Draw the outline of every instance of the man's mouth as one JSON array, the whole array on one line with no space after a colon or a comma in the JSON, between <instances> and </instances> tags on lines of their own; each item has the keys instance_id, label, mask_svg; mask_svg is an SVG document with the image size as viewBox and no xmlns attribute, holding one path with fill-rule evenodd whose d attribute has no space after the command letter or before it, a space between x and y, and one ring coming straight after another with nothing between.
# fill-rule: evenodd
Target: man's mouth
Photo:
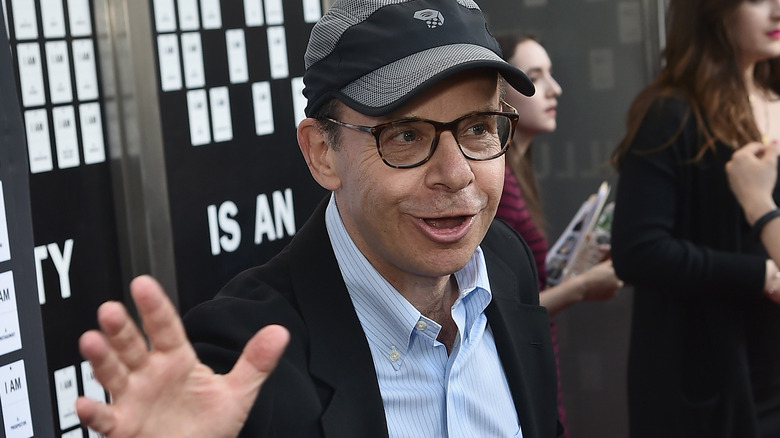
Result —
<instances>
[{"instance_id":1,"label":"man's mouth","mask_svg":"<svg viewBox=\"0 0 780 438\"><path fill-rule=\"evenodd\" d=\"M456 228L460 226L467 220L467 216L457 216L455 217L448 217L429 219L424 219L425 223L431 227L439 230Z\"/></svg>"}]
</instances>

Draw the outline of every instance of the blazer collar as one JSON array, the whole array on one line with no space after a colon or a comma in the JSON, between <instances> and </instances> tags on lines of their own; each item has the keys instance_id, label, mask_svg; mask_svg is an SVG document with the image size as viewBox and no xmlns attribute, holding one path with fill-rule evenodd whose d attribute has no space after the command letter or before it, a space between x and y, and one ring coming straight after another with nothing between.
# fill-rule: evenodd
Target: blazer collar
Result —
<instances>
[{"instance_id":1,"label":"blazer collar","mask_svg":"<svg viewBox=\"0 0 780 438\"><path fill-rule=\"evenodd\" d=\"M342 277L326 231L325 218L326 198L317 208L305 226L301 228L296 244L290 247L294 259L300 262L295 268L293 287L304 320L310 328L310 374L333 391L329 400L324 399L322 425L326 437L387 437L387 428L381 396L370 350Z\"/></svg>"},{"instance_id":2,"label":"blazer collar","mask_svg":"<svg viewBox=\"0 0 780 438\"><path fill-rule=\"evenodd\" d=\"M325 226L325 210L328 201L327 197L315 210L310 219L298 232L290 247L294 259L301 262L294 267L293 288L304 320L310 328L310 373L333 391L330 400L324 400L322 426L326 437L388 437L384 409L369 346L341 275ZM523 364L518 354L517 338L510 329L508 321L523 319L515 310L521 305L516 292L520 286L511 269L494 253L486 250L485 254L493 299L486 312L525 436L532 437L536 428L528 386L524 380Z\"/></svg>"}]
</instances>

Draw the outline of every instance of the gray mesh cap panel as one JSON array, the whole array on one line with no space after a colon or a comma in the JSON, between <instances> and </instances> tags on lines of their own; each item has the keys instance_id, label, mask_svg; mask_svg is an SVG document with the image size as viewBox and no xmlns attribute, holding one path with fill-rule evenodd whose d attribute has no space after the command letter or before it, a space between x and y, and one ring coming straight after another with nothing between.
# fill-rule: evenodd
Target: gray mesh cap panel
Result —
<instances>
[{"instance_id":1,"label":"gray mesh cap panel","mask_svg":"<svg viewBox=\"0 0 780 438\"><path fill-rule=\"evenodd\" d=\"M371 107L381 107L389 103L404 99L411 91L442 72L447 71L454 66L462 65L467 66L469 62L491 59L502 61L500 57L488 49L478 46L463 44L457 44L449 46L433 48L402 59L372 72L354 81L341 89L341 93L352 100Z\"/></svg>"},{"instance_id":2,"label":"gray mesh cap panel","mask_svg":"<svg viewBox=\"0 0 780 438\"><path fill-rule=\"evenodd\" d=\"M372 14L382 7L397 4L406 3L412 0L378 0L368 2L364 0L344 0L335 2L325 13L312 30L308 46L304 57L305 65L307 69L312 65L330 54L333 50L344 32L349 28L364 21ZM462 0L456 0L459 4L467 8L480 10L478 5L472 1Z\"/></svg>"}]
</instances>

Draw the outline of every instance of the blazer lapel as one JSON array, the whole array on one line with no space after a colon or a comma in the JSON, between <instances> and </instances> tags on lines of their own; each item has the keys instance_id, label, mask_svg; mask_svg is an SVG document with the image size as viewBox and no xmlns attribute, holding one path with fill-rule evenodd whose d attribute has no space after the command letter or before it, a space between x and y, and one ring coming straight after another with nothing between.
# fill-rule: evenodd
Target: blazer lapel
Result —
<instances>
[{"instance_id":1,"label":"blazer lapel","mask_svg":"<svg viewBox=\"0 0 780 438\"><path fill-rule=\"evenodd\" d=\"M323 404L322 426L326 437L387 437L387 426L380 392L369 347L345 285L328 237L324 219L327 198L313 214L307 225L298 232L309 234L297 241L307 243L293 247L294 259L300 261L294 279L294 293L298 300L303 318L309 328L311 358L310 363L310 374L323 385L320 393Z\"/></svg>"},{"instance_id":2,"label":"blazer lapel","mask_svg":"<svg viewBox=\"0 0 780 438\"><path fill-rule=\"evenodd\" d=\"M515 274L495 253L486 250L485 255L493 298L486 310L486 314L495 339L497 350L501 359L512 395L524 438L555 436L555 429L545 433L546 425L556 426L557 411L555 396L557 392L556 370L549 370L549 365L554 363L549 327L549 320L545 308L531 303L521 303L519 288L530 288L538 294L534 276L529 276L526 281L520 281ZM533 380L529 380L527 376L533 376Z\"/></svg>"}]
</instances>

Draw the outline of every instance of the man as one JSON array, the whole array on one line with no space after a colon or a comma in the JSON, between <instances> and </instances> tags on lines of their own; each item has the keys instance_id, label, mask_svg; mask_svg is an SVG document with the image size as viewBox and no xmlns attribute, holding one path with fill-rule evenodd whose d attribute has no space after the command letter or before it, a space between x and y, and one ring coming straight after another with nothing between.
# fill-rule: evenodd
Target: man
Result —
<instances>
[{"instance_id":1,"label":"man","mask_svg":"<svg viewBox=\"0 0 780 438\"><path fill-rule=\"evenodd\" d=\"M111 407L80 398L76 408L84 423L109 436L187 436L326 437L439 436L462 437L554 437L559 431L556 406L556 375L546 311L540 306L531 252L519 236L502 222L493 222L503 183L505 151L518 115L501 100L503 81L529 96L534 89L524 73L504 62L476 4L467 0L367 1L337 1L313 29L306 57L307 118L298 125L298 143L315 180L332 192L283 252L266 264L240 274L211 301L193 309L185 318L190 344L174 311L157 284L143 276L130 285L153 348L150 353L122 307L110 302L98 311L103 333L89 332L81 339L82 354L93 363L96 376L114 396Z\"/></svg>"}]
</instances>

